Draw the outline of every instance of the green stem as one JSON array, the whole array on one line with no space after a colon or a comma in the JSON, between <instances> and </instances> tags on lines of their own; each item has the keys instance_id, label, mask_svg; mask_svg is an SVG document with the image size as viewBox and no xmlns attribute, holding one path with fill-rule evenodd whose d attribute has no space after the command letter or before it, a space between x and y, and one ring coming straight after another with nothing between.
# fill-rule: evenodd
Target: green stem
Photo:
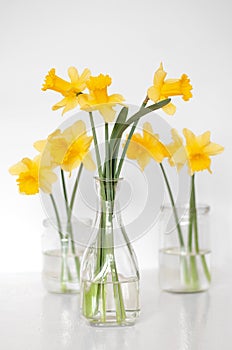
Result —
<instances>
[{"instance_id":1,"label":"green stem","mask_svg":"<svg viewBox=\"0 0 232 350\"><path fill-rule=\"evenodd\" d=\"M133 125L131 129L127 139L124 147L123 150L118 166L116 173L116 178L119 178L122 168L126 154L127 151L132 137L137 126L138 122L137 120Z\"/></svg>"},{"instance_id":2,"label":"green stem","mask_svg":"<svg viewBox=\"0 0 232 350\"><path fill-rule=\"evenodd\" d=\"M194 210L193 205L193 195L194 179L195 178L191 177L191 190L190 195L189 212L189 219L188 236L188 248L189 252L192 252L192 242L193 220L193 214Z\"/></svg>"},{"instance_id":3,"label":"green stem","mask_svg":"<svg viewBox=\"0 0 232 350\"><path fill-rule=\"evenodd\" d=\"M65 200L66 211L68 214L69 208L68 199L67 195L67 191L65 181L64 172L62 168L61 170L61 176L62 184L63 192Z\"/></svg>"},{"instance_id":4,"label":"green stem","mask_svg":"<svg viewBox=\"0 0 232 350\"><path fill-rule=\"evenodd\" d=\"M211 276L206 260L205 255L201 255L201 259L203 267L206 277L209 283L210 281L211 283Z\"/></svg>"},{"instance_id":5,"label":"green stem","mask_svg":"<svg viewBox=\"0 0 232 350\"><path fill-rule=\"evenodd\" d=\"M110 263L112 278L114 295L116 310L116 319L118 324L120 324L125 320L126 316L122 293L121 286L118 275L117 270L115 258L114 250L113 223L113 213L114 203L112 202L108 202L107 204L106 202L107 210L106 208L107 214L106 226L107 234L108 236L109 234L109 238L107 242L107 246L109 246L109 251L108 253L113 257L110 259ZM109 226L107 229L107 225Z\"/></svg>"},{"instance_id":6,"label":"green stem","mask_svg":"<svg viewBox=\"0 0 232 350\"><path fill-rule=\"evenodd\" d=\"M193 214L194 230L195 248L197 254L199 254L200 250L199 248L198 231L198 225L197 214L196 203L195 184L195 174L193 174L192 177L192 183L193 201ZM201 259L204 272L206 277L209 283L211 280L211 275L207 265L206 259L204 254L201 254Z\"/></svg>"},{"instance_id":7,"label":"green stem","mask_svg":"<svg viewBox=\"0 0 232 350\"><path fill-rule=\"evenodd\" d=\"M71 221L73 209L74 204L76 196L77 190L82 172L83 168L83 163L81 163L78 171L77 176L75 181L71 198L69 207L68 218L68 223L72 226ZM80 261L76 253L76 251L73 234L72 227L71 228L70 234L71 242L71 249L74 256L75 263L77 274L78 279L80 279Z\"/></svg>"},{"instance_id":8,"label":"green stem","mask_svg":"<svg viewBox=\"0 0 232 350\"><path fill-rule=\"evenodd\" d=\"M100 154L99 150L97 137L94 123L92 112L89 112L91 126L93 135L95 150L97 164L98 168L99 176L100 178L102 175L101 161Z\"/></svg>"},{"instance_id":9,"label":"green stem","mask_svg":"<svg viewBox=\"0 0 232 350\"><path fill-rule=\"evenodd\" d=\"M176 225L177 229L179 242L181 247L181 251L184 252L185 252L185 246L182 232L179 221L178 214L176 208L174 199L171 188L169 183L168 178L162 163L160 163L160 166L165 182L168 192L172 208ZM181 266L183 266L183 270L184 280L187 285L188 285L190 281L188 265L187 263L186 256L182 255L180 257Z\"/></svg>"},{"instance_id":10,"label":"green stem","mask_svg":"<svg viewBox=\"0 0 232 350\"><path fill-rule=\"evenodd\" d=\"M110 157L109 140L109 132L108 123L105 123L105 163L106 175L106 179L109 180L111 179L110 162ZM108 182L106 184L106 192L107 200L111 201L111 184L112 183Z\"/></svg>"},{"instance_id":11,"label":"green stem","mask_svg":"<svg viewBox=\"0 0 232 350\"><path fill-rule=\"evenodd\" d=\"M165 183L167 187L168 192L171 203L172 208L174 215L175 221L177 228L178 236L180 244L182 249L184 249L184 241L181 229L177 212L175 204L174 199L169 182L164 168L162 163L160 163L160 167L163 175L164 177Z\"/></svg>"},{"instance_id":12,"label":"green stem","mask_svg":"<svg viewBox=\"0 0 232 350\"><path fill-rule=\"evenodd\" d=\"M61 168L61 175L63 192L65 200L66 211L67 215L67 232L69 235L71 245L71 249L75 263L76 271L78 280L80 277L80 262L78 257L76 254L76 250L74 241L72 224L71 219L74 202L77 189L80 177L82 170L83 164L81 163L77 176L74 186L74 187L70 203L70 205L69 206L68 199L66 186L64 172Z\"/></svg>"},{"instance_id":13,"label":"green stem","mask_svg":"<svg viewBox=\"0 0 232 350\"><path fill-rule=\"evenodd\" d=\"M198 233L198 225L196 204L195 187L195 174L193 174L192 177L192 200L193 218L194 230L195 248L196 253L199 254L199 250Z\"/></svg>"},{"instance_id":14,"label":"green stem","mask_svg":"<svg viewBox=\"0 0 232 350\"><path fill-rule=\"evenodd\" d=\"M118 166L115 177L116 179L119 178L122 168L126 154L127 151L132 137L136 128L138 124L139 120L138 120L136 121L135 121L131 129L127 139L124 147L123 150ZM143 102L140 108L140 110L145 107L149 100L148 96L147 95Z\"/></svg>"},{"instance_id":15,"label":"green stem","mask_svg":"<svg viewBox=\"0 0 232 350\"><path fill-rule=\"evenodd\" d=\"M191 274L192 288L194 289L198 289L199 287L199 279L197 267L197 263L196 256L192 254L193 250L192 244L193 242L193 225L195 229L195 219L194 221L196 211L194 203L194 176L192 176L191 179L191 190L190 194L189 211L189 216L188 237L188 250L190 254L190 268Z\"/></svg>"},{"instance_id":16,"label":"green stem","mask_svg":"<svg viewBox=\"0 0 232 350\"><path fill-rule=\"evenodd\" d=\"M71 217L73 209L75 199L77 190L79 183L83 168L83 163L81 163L79 168L78 172L74 185L72 194L70 202L69 212L69 216Z\"/></svg>"},{"instance_id":17,"label":"green stem","mask_svg":"<svg viewBox=\"0 0 232 350\"><path fill-rule=\"evenodd\" d=\"M70 272L69 270L67 257L68 255L68 240L67 238L63 238L61 241L61 258L62 262L61 267L61 286L62 292L66 292L67 291L67 287L66 283L70 280Z\"/></svg>"},{"instance_id":18,"label":"green stem","mask_svg":"<svg viewBox=\"0 0 232 350\"><path fill-rule=\"evenodd\" d=\"M67 248L66 246L67 238L63 235L62 230L62 228L59 214L57 206L54 198L51 192L50 195L51 200L54 210L56 218L58 229L59 234L60 238L61 248L61 287L62 292L66 292L67 291L67 287L66 284L68 279L69 269L68 271L67 260L67 251L66 253Z\"/></svg>"},{"instance_id":19,"label":"green stem","mask_svg":"<svg viewBox=\"0 0 232 350\"><path fill-rule=\"evenodd\" d=\"M53 206L56 218L58 229L59 235L61 240L63 237L62 228L60 219L57 206L54 198L51 192L49 195Z\"/></svg>"}]
</instances>

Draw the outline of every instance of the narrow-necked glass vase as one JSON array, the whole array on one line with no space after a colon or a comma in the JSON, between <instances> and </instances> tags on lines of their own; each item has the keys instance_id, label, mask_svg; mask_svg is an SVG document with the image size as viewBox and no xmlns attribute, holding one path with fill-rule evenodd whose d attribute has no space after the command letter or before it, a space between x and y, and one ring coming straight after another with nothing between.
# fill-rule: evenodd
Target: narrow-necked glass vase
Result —
<instances>
[{"instance_id":1,"label":"narrow-necked glass vase","mask_svg":"<svg viewBox=\"0 0 232 350\"><path fill-rule=\"evenodd\" d=\"M74 221L68 223L65 220L60 223L61 227L61 233L54 224L55 221L50 219L45 219L43 223L44 227L44 231L42 239L43 263L42 278L43 284L47 291L54 293L79 293L80 289L80 263L83 252L83 247L77 245L74 239L73 235L78 228L79 223Z\"/></svg>"},{"instance_id":2,"label":"narrow-necked glass vase","mask_svg":"<svg viewBox=\"0 0 232 350\"><path fill-rule=\"evenodd\" d=\"M123 179L111 180L95 178L97 193L99 198L95 221L92 236L84 254L81 267L81 312L84 318L93 326L124 326L133 325L138 317L140 309L139 298L139 273L135 254L122 221L118 197L119 188Z\"/></svg>"},{"instance_id":3,"label":"narrow-necked glass vase","mask_svg":"<svg viewBox=\"0 0 232 350\"><path fill-rule=\"evenodd\" d=\"M205 291L210 287L211 278L210 263L211 249L210 251L209 213L210 209L208 205L198 205L196 209L189 210L188 205L179 205L174 208L168 205L161 208L160 229L160 236L159 265L159 280L161 289L171 292L182 293L191 293Z\"/></svg>"}]
</instances>

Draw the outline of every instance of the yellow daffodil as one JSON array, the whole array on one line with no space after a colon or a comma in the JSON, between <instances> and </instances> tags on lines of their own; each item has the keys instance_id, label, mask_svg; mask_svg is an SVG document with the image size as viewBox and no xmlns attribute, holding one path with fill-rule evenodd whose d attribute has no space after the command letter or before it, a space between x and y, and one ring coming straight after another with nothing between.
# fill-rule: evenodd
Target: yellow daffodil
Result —
<instances>
[{"instance_id":1,"label":"yellow daffodil","mask_svg":"<svg viewBox=\"0 0 232 350\"><path fill-rule=\"evenodd\" d=\"M91 136L87 136L86 127L83 121L78 121L73 125L69 128L64 131L62 135L67 142L68 146L61 164L62 169L71 173L71 171L77 167L82 163L87 170L91 171L95 171L95 165L92 159L91 153L89 151L93 137Z\"/></svg>"},{"instance_id":2,"label":"yellow daffodil","mask_svg":"<svg viewBox=\"0 0 232 350\"><path fill-rule=\"evenodd\" d=\"M71 173L71 171L77 167L82 163L86 169L91 171L96 169L89 150L93 137L91 136L87 136L86 127L84 122L80 120L75 123L66 129L62 133L59 129L50 135L49 135L47 140L38 141L33 145L36 149L43 153L42 159L45 159L45 164L47 164L50 154L51 163L57 166L61 166L62 169Z\"/></svg>"},{"instance_id":3,"label":"yellow daffodil","mask_svg":"<svg viewBox=\"0 0 232 350\"><path fill-rule=\"evenodd\" d=\"M201 135L197 136L192 132L188 129L185 128L183 131L186 141L186 149L188 157L188 164L191 174L191 175L196 172L204 170L208 170L211 174L210 164L211 166L211 161L210 157L221 153L225 148L218 144L210 142L210 131L207 131Z\"/></svg>"},{"instance_id":4,"label":"yellow daffodil","mask_svg":"<svg viewBox=\"0 0 232 350\"><path fill-rule=\"evenodd\" d=\"M67 148L67 142L63 139L62 134L60 129L57 129L46 138L48 139L36 141L33 145L36 150L40 152L41 156L41 161L44 165L49 166L54 168L55 167L59 166L64 156L65 151ZM63 147L61 147L61 140L63 140Z\"/></svg>"},{"instance_id":5,"label":"yellow daffodil","mask_svg":"<svg viewBox=\"0 0 232 350\"><path fill-rule=\"evenodd\" d=\"M192 92L191 94L192 87L190 83L190 80L186 74L183 74L180 79L165 79L167 74L163 69L163 66L161 62L159 69L155 73L153 82L153 86L149 88L147 93L149 98L156 103L157 102L172 96L182 96L184 101L188 101L192 96ZM175 113L176 109L175 104L170 103L162 108L167 114L172 115Z\"/></svg>"},{"instance_id":6,"label":"yellow daffodil","mask_svg":"<svg viewBox=\"0 0 232 350\"><path fill-rule=\"evenodd\" d=\"M143 126L143 135L136 133L133 135L127 151L127 158L137 160L139 165L142 170L147 166L152 157L156 162L161 163L163 159L169 156L169 153L167 149L159 140L159 135L153 133L152 127L150 123L146 122Z\"/></svg>"},{"instance_id":7,"label":"yellow daffodil","mask_svg":"<svg viewBox=\"0 0 232 350\"><path fill-rule=\"evenodd\" d=\"M71 82L66 81L59 77L55 73L55 69L53 68L49 71L47 76L45 77L45 81L41 90L45 91L48 89L56 91L62 94L65 97L61 101L55 104L51 109L56 110L60 108L64 108L62 114L62 115L66 112L74 108L78 105L78 95L84 91L86 87L86 83L89 78L91 73L89 69L85 69L81 75L80 75L75 67L69 67L68 72L69 77Z\"/></svg>"},{"instance_id":8,"label":"yellow daffodil","mask_svg":"<svg viewBox=\"0 0 232 350\"><path fill-rule=\"evenodd\" d=\"M40 156L37 156L32 160L28 158L24 158L19 162L11 167L8 171L13 175L17 175L18 177L16 181L18 184L20 193L24 194L31 195L38 193L40 188L44 193L51 193L51 187L53 183L57 180L57 176L53 172L50 167L42 166L40 163Z\"/></svg>"},{"instance_id":9,"label":"yellow daffodil","mask_svg":"<svg viewBox=\"0 0 232 350\"><path fill-rule=\"evenodd\" d=\"M78 96L79 103L82 109L90 112L98 109L100 113L103 117L106 122L111 122L114 120L116 112L113 108L116 104L122 104L124 98L120 94L116 94L108 95L107 88L111 85L112 79L107 75L100 74L99 76L95 77L91 76L89 80L86 84L89 90L89 94L82 94Z\"/></svg>"},{"instance_id":10,"label":"yellow daffodil","mask_svg":"<svg viewBox=\"0 0 232 350\"><path fill-rule=\"evenodd\" d=\"M184 166L187 160L187 155L185 147L183 144L183 140L181 136L178 133L176 129L172 129L171 131L172 139L173 140L170 144L166 145L166 147L169 153L169 162L171 166L176 166L178 171Z\"/></svg>"}]
</instances>

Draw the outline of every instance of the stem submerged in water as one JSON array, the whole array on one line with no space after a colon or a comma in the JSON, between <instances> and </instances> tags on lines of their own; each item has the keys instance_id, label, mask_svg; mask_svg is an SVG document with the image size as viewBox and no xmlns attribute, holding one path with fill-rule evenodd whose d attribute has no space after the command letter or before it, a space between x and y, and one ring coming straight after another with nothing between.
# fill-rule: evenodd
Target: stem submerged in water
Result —
<instances>
[{"instance_id":1,"label":"stem submerged in water","mask_svg":"<svg viewBox=\"0 0 232 350\"><path fill-rule=\"evenodd\" d=\"M185 247L184 240L181 228L175 203L170 184L169 183L165 170L162 163L160 163L160 166L164 179L168 192L174 217L177 230L178 234L178 237L182 253L185 253ZM188 265L186 256L181 254L180 259L180 264L182 268L183 266L183 272L184 282L187 286L189 284L190 280Z\"/></svg>"},{"instance_id":2,"label":"stem submerged in water","mask_svg":"<svg viewBox=\"0 0 232 350\"><path fill-rule=\"evenodd\" d=\"M61 175L62 185L65 202L66 211L67 217L67 223L66 227L71 246L71 251L74 259L76 271L77 278L79 281L80 275L80 263L78 255L77 257L76 251L73 233L72 222L71 220L72 216L72 212L76 194L83 166L82 162L79 168L76 180L74 186L71 198L70 204L69 204L64 174L63 170L61 168ZM68 255L68 250L67 253Z\"/></svg>"},{"instance_id":3,"label":"stem submerged in water","mask_svg":"<svg viewBox=\"0 0 232 350\"><path fill-rule=\"evenodd\" d=\"M204 254L200 254L199 244L198 235L198 225L197 212L196 203L195 184L195 174L193 174L192 177L192 183L191 192L192 202L190 198L190 203L192 212L191 221L193 221L194 234L195 246L195 250L196 254L201 256L201 260L204 272L208 282L211 282L211 275L207 264L206 259ZM192 251L192 246L191 249L190 251Z\"/></svg>"},{"instance_id":4,"label":"stem submerged in water","mask_svg":"<svg viewBox=\"0 0 232 350\"><path fill-rule=\"evenodd\" d=\"M67 292L67 286L66 284L69 279L70 274L67 262L67 246L68 242L67 237L64 236L62 230L61 222L57 206L54 198L52 194L50 194L50 198L53 206L56 218L58 230L60 238L61 250L61 291L63 292Z\"/></svg>"}]
</instances>

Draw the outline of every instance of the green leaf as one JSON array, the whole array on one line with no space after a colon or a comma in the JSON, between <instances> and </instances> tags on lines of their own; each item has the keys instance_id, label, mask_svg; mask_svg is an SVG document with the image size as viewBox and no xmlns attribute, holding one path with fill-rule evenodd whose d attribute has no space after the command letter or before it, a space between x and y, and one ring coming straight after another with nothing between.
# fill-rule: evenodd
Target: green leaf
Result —
<instances>
[{"instance_id":1,"label":"green leaf","mask_svg":"<svg viewBox=\"0 0 232 350\"><path fill-rule=\"evenodd\" d=\"M128 107L123 107L120 112L116 120L113 130L111 134L111 139L114 139L116 134L117 134L117 132L118 128L125 123L128 113Z\"/></svg>"},{"instance_id":2,"label":"green leaf","mask_svg":"<svg viewBox=\"0 0 232 350\"><path fill-rule=\"evenodd\" d=\"M138 121L139 121L140 118L147 114L151 112L159 109L170 103L171 99L166 99L157 103L145 108L142 108L125 122L124 124L120 124L117 129L117 133L115 133L114 138L117 139L121 138L124 131L132 124Z\"/></svg>"},{"instance_id":3,"label":"green leaf","mask_svg":"<svg viewBox=\"0 0 232 350\"><path fill-rule=\"evenodd\" d=\"M116 170L117 160L119 150L120 142L117 141L121 141L116 138L119 129L125 124L128 114L128 107L123 107L118 115L113 129L111 134L110 141L110 152L111 156L112 174L113 178Z\"/></svg>"}]
</instances>

